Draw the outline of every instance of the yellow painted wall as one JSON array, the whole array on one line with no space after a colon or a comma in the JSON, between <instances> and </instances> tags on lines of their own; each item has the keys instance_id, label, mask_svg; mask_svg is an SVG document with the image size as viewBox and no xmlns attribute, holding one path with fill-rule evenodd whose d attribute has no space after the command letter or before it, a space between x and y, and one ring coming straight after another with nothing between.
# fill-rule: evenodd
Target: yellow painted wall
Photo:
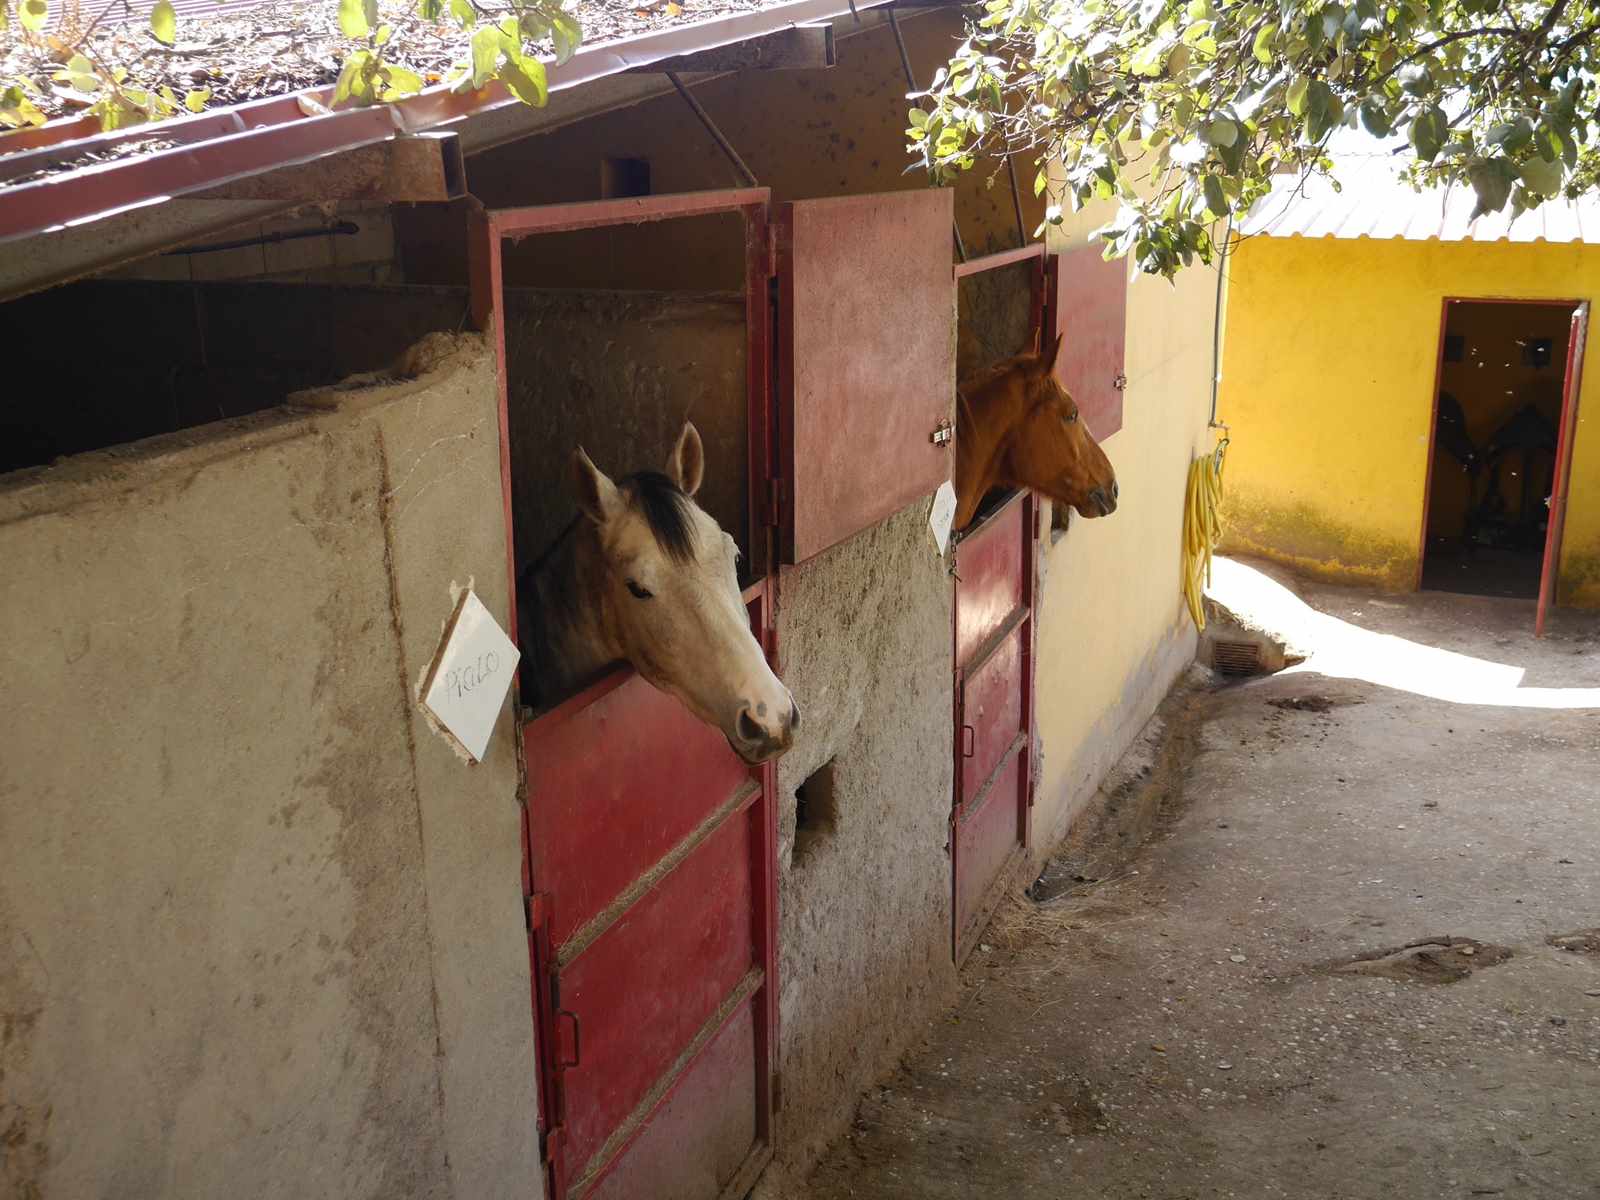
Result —
<instances>
[{"instance_id":1,"label":"yellow painted wall","mask_svg":"<svg viewBox=\"0 0 1600 1200\"><path fill-rule=\"evenodd\" d=\"M1220 415L1233 429L1226 474L1226 550L1264 555L1322 576L1403 591L1414 587L1422 544L1423 507L1442 305L1445 297L1582 300L1600 291L1600 246L1350 240L1255 237L1239 244L1230 262ZM1597 351L1583 381L1558 598L1564 604L1600 605L1600 355Z\"/></svg>"},{"instance_id":2,"label":"yellow painted wall","mask_svg":"<svg viewBox=\"0 0 1600 1200\"><path fill-rule=\"evenodd\" d=\"M1072 514L1067 532L1045 542L1037 647L1037 724L1042 760L1034 818L1036 855L1052 849L1194 655L1195 634L1181 600L1181 529L1186 478L1191 458L1211 444L1206 429L1209 412L1216 274L1198 265L1181 273L1174 283L1135 274L1128 291L1123 428L1102 443L1118 475L1119 508L1109 517L1086 521ZM1088 233L1111 214L1091 209L1072 217L1051 239L1063 251L1086 243Z\"/></svg>"}]
</instances>

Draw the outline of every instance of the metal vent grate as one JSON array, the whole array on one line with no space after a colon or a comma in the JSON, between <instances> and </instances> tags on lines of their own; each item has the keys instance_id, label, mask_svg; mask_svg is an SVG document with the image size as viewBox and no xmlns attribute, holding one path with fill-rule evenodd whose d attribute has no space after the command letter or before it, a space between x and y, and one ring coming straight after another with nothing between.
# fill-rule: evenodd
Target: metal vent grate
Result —
<instances>
[{"instance_id":1,"label":"metal vent grate","mask_svg":"<svg viewBox=\"0 0 1600 1200\"><path fill-rule=\"evenodd\" d=\"M1261 649L1255 642L1217 640L1213 646L1213 666L1220 673L1232 675L1251 675L1259 672L1261 663Z\"/></svg>"}]
</instances>

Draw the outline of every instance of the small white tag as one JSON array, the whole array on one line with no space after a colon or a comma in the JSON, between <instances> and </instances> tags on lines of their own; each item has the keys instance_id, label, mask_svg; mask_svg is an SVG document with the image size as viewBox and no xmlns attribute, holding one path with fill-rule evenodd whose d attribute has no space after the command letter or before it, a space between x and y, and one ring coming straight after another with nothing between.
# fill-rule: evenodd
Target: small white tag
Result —
<instances>
[{"instance_id":1,"label":"small white tag","mask_svg":"<svg viewBox=\"0 0 1600 1200\"><path fill-rule=\"evenodd\" d=\"M952 481L946 480L935 492L932 501L929 518L929 524L941 557L946 553L957 505L957 497Z\"/></svg>"},{"instance_id":2,"label":"small white tag","mask_svg":"<svg viewBox=\"0 0 1600 1200\"><path fill-rule=\"evenodd\" d=\"M501 707L510 688L521 655L473 591L465 593L456 616L441 645L424 688L423 704L476 760L481 762Z\"/></svg>"}]
</instances>

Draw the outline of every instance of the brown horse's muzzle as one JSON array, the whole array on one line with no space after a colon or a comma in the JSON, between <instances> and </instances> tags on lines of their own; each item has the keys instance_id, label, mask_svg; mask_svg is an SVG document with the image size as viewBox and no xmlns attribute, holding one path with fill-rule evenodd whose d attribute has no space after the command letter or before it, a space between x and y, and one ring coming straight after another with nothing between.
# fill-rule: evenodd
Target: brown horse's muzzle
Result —
<instances>
[{"instance_id":1,"label":"brown horse's muzzle","mask_svg":"<svg viewBox=\"0 0 1600 1200\"><path fill-rule=\"evenodd\" d=\"M1119 492L1118 486L1114 479L1110 483L1102 487L1096 487L1087 494L1085 506L1080 506L1078 510L1083 517L1108 516L1116 510Z\"/></svg>"}]
</instances>

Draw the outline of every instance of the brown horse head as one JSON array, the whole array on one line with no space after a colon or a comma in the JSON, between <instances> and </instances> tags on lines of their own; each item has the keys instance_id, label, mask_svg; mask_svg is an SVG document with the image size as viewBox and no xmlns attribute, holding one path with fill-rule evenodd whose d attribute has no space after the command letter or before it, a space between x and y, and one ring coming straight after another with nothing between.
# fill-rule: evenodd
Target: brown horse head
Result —
<instances>
[{"instance_id":1,"label":"brown horse head","mask_svg":"<svg viewBox=\"0 0 1600 1200\"><path fill-rule=\"evenodd\" d=\"M981 372L963 383L958 400L955 528L969 525L984 495L994 488L1020 487L1076 509L1084 517L1106 516L1116 509L1118 490L1112 465L1080 417L1078 406L1052 373L1063 341L1059 335L1047 354L1024 353Z\"/></svg>"}]
</instances>

